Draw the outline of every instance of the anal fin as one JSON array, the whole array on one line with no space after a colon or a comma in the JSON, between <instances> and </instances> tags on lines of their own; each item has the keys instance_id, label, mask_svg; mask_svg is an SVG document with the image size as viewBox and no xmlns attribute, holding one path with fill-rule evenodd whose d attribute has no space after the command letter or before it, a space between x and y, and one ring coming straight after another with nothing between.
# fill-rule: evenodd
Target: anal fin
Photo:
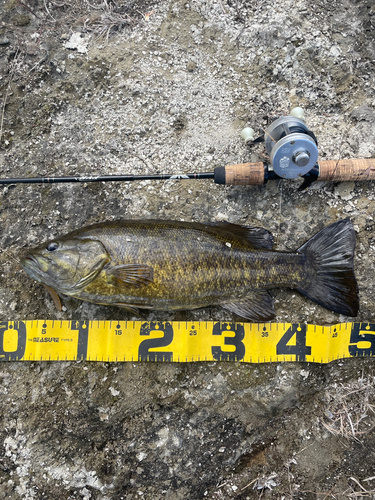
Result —
<instances>
[{"instance_id":1,"label":"anal fin","mask_svg":"<svg viewBox=\"0 0 375 500\"><path fill-rule=\"evenodd\" d=\"M122 303L118 302L120 303L116 303L110 304L119 307L123 309L127 310L127 311L137 315L140 315L138 307L134 306L130 304Z\"/></svg>"},{"instance_id":2,"label":"anal fin","mask_svg":"<svg viewBox=\"0 0 375 500\"><path fill-rule=\"evenodd\" d=\"M265 322L274 319L275 315L273 300L272 296L266 290L255 290L250 294L240 300L222 304L222 307L242 317L254 322Z\"/></svg>"},{"instance_id":3,"label":"anal fin","mask_svg":"<svg viewBox=\"0 0 375 500\"><path fill-rule=\"evenodd\" d=\"M146 319L142 316L142 315L139 310L139 308L146 309L152 308L152 305L146 305L148 306L141 305L137 305L137 306L130 304L119 302L116 303L110 304L119 307L138 316L144 320Z\"/></svg>"}]
</instances>

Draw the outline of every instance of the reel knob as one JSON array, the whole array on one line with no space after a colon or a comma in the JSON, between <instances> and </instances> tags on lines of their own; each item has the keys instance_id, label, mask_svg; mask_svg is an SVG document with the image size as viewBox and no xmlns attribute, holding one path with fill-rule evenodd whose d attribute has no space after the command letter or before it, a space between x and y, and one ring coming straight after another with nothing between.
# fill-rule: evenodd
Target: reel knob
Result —
<instances>
[{"instance_id":1,"label":"reel knob","mask_svg":"<svg viewBox=\"0 0 375 500\"><path fill-rule=\"evenodd\" d=\"M310 160L310 156L308 152L306 151L299 151L293 155L292 160L297 166L302 168L308 165L308 164Z\"/></svg>"},{"instance_id":2,"label":"reel knob","mask_svg":"<svg viewBox=\"0 0 375 500\"><path fill-rule=\"evenodd\" d=\"M300 107L296 107L292 109L290 113L291 116L298 118L305 121L304 112L304 110Z\"/></svg>"},{"instance_id":3,"label":"reel knob","mask_svg":"<svg viewBox=\"0 0 375 500\"><path fill-rule=\"evenodd\" d=\"M241 137L243 138L246 145L254 141L254 130L250 127L245 127L241 132Z\"/></svg>"}]
</instances>

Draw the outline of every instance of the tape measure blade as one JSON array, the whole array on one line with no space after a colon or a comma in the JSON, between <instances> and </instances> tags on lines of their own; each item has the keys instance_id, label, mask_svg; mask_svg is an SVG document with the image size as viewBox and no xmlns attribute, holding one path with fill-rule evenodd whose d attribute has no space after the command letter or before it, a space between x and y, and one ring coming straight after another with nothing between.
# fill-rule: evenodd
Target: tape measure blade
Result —
<instances>
[{"instance_id":1,"label":"tape measure blade","mask_svg":"<svg viewBox=\"0 0 375 500\"><path fill-rule=\"evenodd\" d=\"M35 360L65 361L72 360L105 361L112 362L137 360L167 362L218 361L231 361L257 363L272 362L300 361L326 363L336 359L350 357L373 356L375 352L375 323L345 323L328 326L305 324L277 323L251 324L227 321L221 322L208 321L204 322L121 321L53 320L31 320L29 321L0 321L0 360L8 361Z\"/></svg>"}]
</instances>

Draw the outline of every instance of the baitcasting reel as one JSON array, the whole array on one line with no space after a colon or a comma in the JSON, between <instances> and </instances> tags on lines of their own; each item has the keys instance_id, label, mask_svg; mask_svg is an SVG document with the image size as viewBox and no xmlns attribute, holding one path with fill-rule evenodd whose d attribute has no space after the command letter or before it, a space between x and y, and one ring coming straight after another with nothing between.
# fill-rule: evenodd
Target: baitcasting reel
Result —
<instances>
[{"instance_id":1,"label":"baitcasting reel","mask_svg":"<svg viewBox=\"0 0 375 500\"><path fill-rule=\"evenodd\" d=\"M309 130L304 120L303 110L298 107L292 110L290 116L282 116L273 122L265 131L264 135L254 140L254 130L251 128L242 129L241 135L245 141L245 144L250 145L256 142L265 142L265 146L270 158L273 171L281 178L291 179L303 176L312 170L316 164L318 157L317 141L314 133Z\"/></svg>"}]
</instances>

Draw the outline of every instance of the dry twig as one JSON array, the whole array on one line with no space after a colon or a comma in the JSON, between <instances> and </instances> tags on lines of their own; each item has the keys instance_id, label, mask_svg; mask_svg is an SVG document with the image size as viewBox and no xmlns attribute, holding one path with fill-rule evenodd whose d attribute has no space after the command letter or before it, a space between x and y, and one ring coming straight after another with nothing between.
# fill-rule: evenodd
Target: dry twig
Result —
<instances>
[{"instance_id":1,"label":"dry twig","mask_svg":"<svg viewBox=\"0 0 375 500\"><path fill-rule=\"evenodd\" d=\"M11 86L15 72L15 69L18 58L19 53L19 49L17 47L16 53L14 57L12 66L9 75L9 79L8 84L3 103L1 115L0 130L0 144L1 146L1 142L3 133L3 125L4 121L5 109L7 103L7 99L10 92Z\"/></svg>"}]
</instances>

